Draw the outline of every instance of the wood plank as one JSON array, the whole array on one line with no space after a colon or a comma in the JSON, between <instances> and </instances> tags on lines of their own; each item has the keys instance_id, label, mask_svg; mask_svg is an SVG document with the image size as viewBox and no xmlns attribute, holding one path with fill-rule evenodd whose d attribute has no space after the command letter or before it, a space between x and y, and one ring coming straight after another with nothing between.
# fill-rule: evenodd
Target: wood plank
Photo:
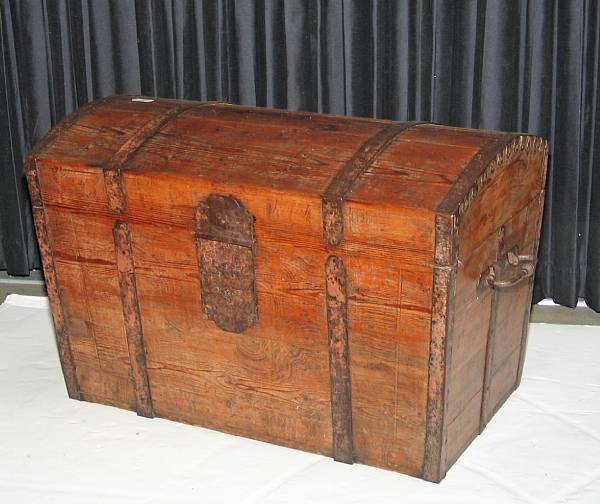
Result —
<instances>
[{"instance_id":1,"label":"wood plank","mask_svg":"<svg viewBox=\"0 0 600 504\"><path fill-rule=\"evenodd\" d=\"M345 239L340 248L348 253L356 254L361 253L374 258L388 257L391 253L396 257L395 261L410 264L431 266L433 261L434 239L434 214L427 211L394 207L366 205L356 202L350 197L346 202L344 210L344 227Z\"/></svg>"},{"instance_id":2,"label":"wood plank","mask_svg":"<svg viewBox=\"0 0 600 504\"><path fill-rule=\"evenodd\" d=\"M95 168L57 164L45 159L38 161L43 182L41 184L41 195L46 206L55 206L73 209L85 210L96 213L106 212L107 198L102 172Z\"/></svg>"},{"instance_id":3,"label":"wood plank","mask_svg":"<svg viewBox=\"0 0 600 504\"><path fill-rule=\"evenodd\" d=\"M488 422L498 410L507 398L516 388L516 378L518 370L519 361L520 347L516 347L513 351L494 371L491 381L487 401L483 402L483 410L482 414L484 419Z\"/></svg>"},{"instance_id":4,"label":"wood plank","mask_svg":"<svg viewBox=\"0 0 600 504\"><path fill-rule=\"evenodd\" d=\"M452 353L449 366L447 406L447 421L451 422L458 414L462 412L467 403L477 391L482 389L485 365L488 329L490 319L492 295L488 292L484 297L471 303L456 311L454 318L454 327Z\"/></svg>"},{"instance_id":5,"label":"wood plank","mask_svg":"<svg viewBox=\"0 0 600 504\"><path fill-rule=\"evenodd\" d=\"M254 394L247 394L225 391L217 388L217 393L203 392L201 387L194 382L194 376L187 372L174 372L150 367L150 381L156 384L153 389L155 400L155 411L157 416L263 441L331 456L330 442L331 432L328 420L330 413L328 406L322 408L309 396L290 413L288 407L282 407L283 403L272 397L262 400Z\"/></svg>"},{"instance_id":6,"label":"wood plank","mask_svg":"<svg viewBox=\"0 0 600 504\"><path fill-rule=\"evenodd\" d=\"M108 405L130 410L135 411L136 407L136 403L133 391L130 385L130 378L120 376L100 370L96 367L89 367L86 365L77 365L77 376L83 392L83 398L87 401Z\"/></svg>"},{"instance_id":7,"label":"wood plank","mask_svg":"<svg viewBox=\"0 0 600 504\"><path fill-rule=\"evenodd\" d=\"M130 363L120 301L120 296L115 265L107 266L87 265L73 261L59 260L57 264L57 271L64 287L65 311L71 335L72 348L76 361L84 360L88 367L96 366L104 372L130 378Z\"/></svg>"},{"instance_id":8,"label":"wood plank","mask_svg":"<svg viewBox=\"0 0 600 504\"><path fill-rule=\"evenodd\" d=\"M354 451L356 461L390 469L407 471L413 474L420 473L423 465L423 446L425 435L425 425L427 394L427 369L402 364L402 351L395 344L389 344L387 349L371 349L363 340L356 341L352 338L350 352L352 380ZM405 455L403 461L391 456L399 451Z\"/></svg>"},{"instance_id":9,"label":"wood plank","mask_svg":"<svg viewBox=\"0 0 600 504\"><path fill-rule=\"evenodd\" d=\"M457 416L447 425L445 435L444 457L441 463L447 468L451 467L452 465L477 436L479 432L479 422L481 406L481 393L476 393L467 404L462 412Z\"/></svg>"}]
</instances>

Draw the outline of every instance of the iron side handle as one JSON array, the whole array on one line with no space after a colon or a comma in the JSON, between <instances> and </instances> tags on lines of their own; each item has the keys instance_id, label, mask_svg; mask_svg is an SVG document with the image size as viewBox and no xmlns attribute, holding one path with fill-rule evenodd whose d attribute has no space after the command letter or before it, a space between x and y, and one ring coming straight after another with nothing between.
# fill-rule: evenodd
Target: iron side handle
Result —
<instances>
[{"instance_id":1,"label":"iron side handle","mask_svg":"<svg viewBox=\"0 0 600 504\"><path fill-rule=\"evenodd\" d=\"M505 267L498 267L501 265L495 264L490 266L487 271L481 274L479 282L479 287L488 287L494 289L506 289L517 285L523 281L529 278L534 274L536 262L536 258L532 255L518 254L518 247L513 247L506 255L503 261ZM517 272L513 276L506 278L498 279L498 269L502 270L509 269ZM512 268L506 268L506 266L512 266Z\"/></svg>"}]
</instances>

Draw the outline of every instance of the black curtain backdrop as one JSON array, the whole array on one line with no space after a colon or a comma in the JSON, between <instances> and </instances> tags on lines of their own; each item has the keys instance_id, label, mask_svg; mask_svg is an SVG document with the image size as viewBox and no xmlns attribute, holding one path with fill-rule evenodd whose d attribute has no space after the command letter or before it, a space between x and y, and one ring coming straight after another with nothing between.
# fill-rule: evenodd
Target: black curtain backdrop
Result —
<instances>
[{"instance_id":1,"label":"black curtain backdrop","mask_svg":"<svg viewBox=\"0 0 600 504\"><path fill-rule=\"evenodd\" d=\"M599 97L600 11L597 0L481 0L477 1L309 0L155 0L0 0L0 108L2 132L0 136L0 234L0 268L16 275L25 275L39 264L21 159L28 149L62 117L88 101L111 94L136 94L204 100L223 100L244 104L404 120L423 120L452 125L535 133L550 140L551 152L546 204L534 299L551 297L558 303L573 307L581 296L596 310L600 310L600 159Z\"/></svg>"}]
</instances>

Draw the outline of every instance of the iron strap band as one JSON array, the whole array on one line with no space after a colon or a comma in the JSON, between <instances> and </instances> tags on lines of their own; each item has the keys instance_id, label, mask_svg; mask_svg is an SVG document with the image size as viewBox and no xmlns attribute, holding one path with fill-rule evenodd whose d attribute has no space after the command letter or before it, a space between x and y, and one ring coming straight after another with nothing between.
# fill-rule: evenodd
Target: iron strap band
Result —
<instances>
[{"instance_id":1,"label":"iron strap band","mask_svg":"<svg viewBox=\"0 0 600 504\"><path fill-rule=\"evenodd\" d=\"M343 202L358 183L360 178L376 160L379 154L385 150L399 135L415 126L427 123L419 122L407 122L403 123L393 123L379 130L376 134L364 141L349 161L345 163L326 188L322 195L323 233L325 242L330 246L338 246L343 240Z\"/></svg>"}]
</instances>

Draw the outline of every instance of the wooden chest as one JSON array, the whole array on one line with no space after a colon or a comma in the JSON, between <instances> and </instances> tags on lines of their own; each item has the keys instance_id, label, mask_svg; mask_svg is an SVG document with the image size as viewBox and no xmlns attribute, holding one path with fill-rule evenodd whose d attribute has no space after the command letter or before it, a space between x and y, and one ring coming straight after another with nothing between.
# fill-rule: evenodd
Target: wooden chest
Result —
<instances>
[{"instance_id":1,"label":"wooden chest","mask_svg":"<svg viewBox=\"0 0 600 504\"><path fill-rule=\"evenodd\" d=\"M426 123L403 123L174 100L113 97L83 107L51 131L26 157L26 168L60 356L69 397L131 409L145 416L158 416L331 456L340 461L365 463L438 482L520 382L544 193L547 144L538 137L445 127Z\"/></svg>"}]
</instances>

